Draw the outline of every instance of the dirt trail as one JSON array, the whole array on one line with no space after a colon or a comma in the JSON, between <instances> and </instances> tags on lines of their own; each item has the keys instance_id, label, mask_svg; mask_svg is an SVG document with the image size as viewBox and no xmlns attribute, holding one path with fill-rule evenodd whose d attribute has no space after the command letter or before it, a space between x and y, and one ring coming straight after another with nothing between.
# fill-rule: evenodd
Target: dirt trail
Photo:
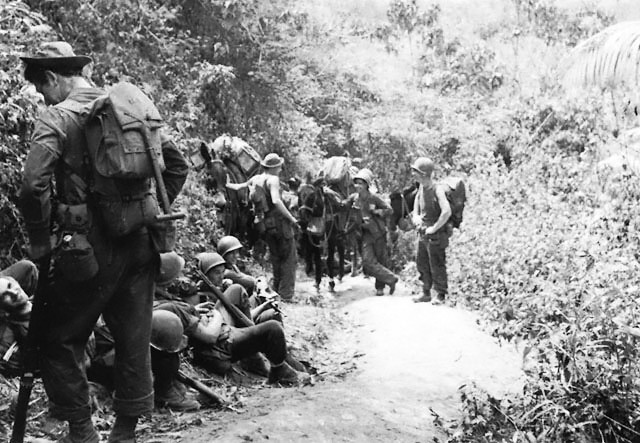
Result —
<instances>
[{"instance_id":1,"label":"dirt trail","mask_svg":"<svg viewBox=\"0 0 640 443\"><path fill-rule=\"evenodd\" d=\"M433 441L432 437L441 437L432 422L430 408L446 418L453 418L458 412L458 386L473 381L495 395L519 387L520 361L515 352L498 346L494 339L480 331L471 313L449 307L413 303L407 289L399 286L394 296L371 297L373 281L359 277L347 279L337 287L341 308L358 326L349 334L338 333L331 340L331 347L339 351L346 348L359 349L363 355L358 358L358 370L341 382L326 382L294 389L262 389L248 399L244 413L221 412L220 421L201 427L189 427L181 440L195 443L212 441L231 442L260 441L281 442L422 442ZM311 282L302 282L300 289L311 292Z\"/></svg>"}]
</instances>

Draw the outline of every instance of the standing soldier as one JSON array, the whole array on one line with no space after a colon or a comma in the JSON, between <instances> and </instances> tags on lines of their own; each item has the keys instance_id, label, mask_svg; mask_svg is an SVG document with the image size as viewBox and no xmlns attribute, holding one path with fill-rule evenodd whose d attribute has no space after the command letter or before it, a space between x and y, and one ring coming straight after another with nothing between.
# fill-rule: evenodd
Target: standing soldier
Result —
<instances>
[{"instance_id":1,"label":"standing soldier","mask_svg":"<svg viewBox=\"0 0 640 443\"><path fill-rule=\"evenodd\" d=\"M297 221L284 204L282 198L279 176L282 170L284 159L275 153L268 153L261 162L264 172L253 177L246 182L236 184L228 183L227 188L238 190L249 187L253 202L261 199L265 201L261 204L264 210L265 240L269 247L273 271L273 287L280 295L283 300L291 300L295 293L295 284L297 257L295 238L295 233L298 228ZM262 193L262 198L254 196Z\"/></svg>"},{"instance_id":2,"label":"standing soldier","mask_svg":"<svg viewBox=\"0 0 640 443\"><path fill-rule=\"evenodd\" d=\"M60 442L99 443L99 438L92 424L88 384L82 362L85 345L101 313L114 338L116 348L114 410L117 415L108 442L133 443L138 417L152 412L154 404L149 346L151 327L154 280L158 271L159 255L152 241L152 228L144 224L131 226L131 231L118 237L108 231L114 227L105 221L107 207L125 224L131 212L155 200L150 179L139 180L140 188L120 187L120 182L97 175L95 158L87 159L89 146L85 137L87 118L96 99L105 95L105 91L93 87L82 75L83 67L92 61L88 56L76 56L67 42L50 42L42 45L33 57L21 57L25 64L25 79L34 84L48 106L35 123L30 150L25 163L20 202L30 242L29 255L41 267L47 265L52 252L51 219L56 216L72 253L65 267L58 258L53 286L47 296L40 336L39 353L43 383L48 396L51 416L69 422L69 433ZM163 174L169 201L173 201L184 184L188 171L184 158L172 142L162 136L162 154L166 168ZM105 195L94 192L98 181L114 193ZM52 204L55 193L57 205Z\"/></svg>"},{"instance_id":3,"label":"standing soldier","mask_svg":"<svg viewBox=\"0 0 640 443\"><path fill-rule=\"evenodd\" d=\"M452 227L447 223L451 215L451 209L444 190L441 186L437 186L433 180L434 163L429 158L419 157L411 166L412 172L420 186L417 193L412 214L412 221L417 228L419 235L417 244L416 263L419 274L423 284L423 295L413 301L418 302L431 302L431 287L436 291L437 297L434 303L439 304L444 303L448 290L448 285L446 265L446 251L451 233Z\"/></svg>"},{"instance_id":4,"label":"standing soldier","mask_svg":"<svg viewBox=\"0 0 640 443\"><path fill-rule=\"evenodd\" d=\"M345 202L347 208L359 209L362 218L363 240L363 249L362 256L364 273L375 277L376 296L383 296L385 284L389 286L389 295L394 293L398 278L387 268L389 261L386 238L386 224L384 218L391 214L392 208L380 196L370 191L373 181L373 173L368 169L363 167L354 177L353 181L357 191L349 196Z\"/></svg>"}]
</instances>

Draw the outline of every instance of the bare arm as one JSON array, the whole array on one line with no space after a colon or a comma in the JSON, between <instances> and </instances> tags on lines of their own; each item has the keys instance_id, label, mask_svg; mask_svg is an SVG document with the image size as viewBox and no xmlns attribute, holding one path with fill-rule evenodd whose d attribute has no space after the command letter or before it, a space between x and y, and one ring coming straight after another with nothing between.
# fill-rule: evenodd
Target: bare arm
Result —
<instances>
[{"instance_id":1,"label":"bare arm","mask_svg":"<svg viewBox=\"0 0 640 443\"><path fill-rule=\"evenodd\" d=\"M441 211L441 213L438 219L435 224L429 227L425 230L425 234L432 234L438 231L441 227L445 225L449 219L451 215L451 209L444 190L442 187L438 186L436 189L436 194Z\"/></svg>"}]
</instances>

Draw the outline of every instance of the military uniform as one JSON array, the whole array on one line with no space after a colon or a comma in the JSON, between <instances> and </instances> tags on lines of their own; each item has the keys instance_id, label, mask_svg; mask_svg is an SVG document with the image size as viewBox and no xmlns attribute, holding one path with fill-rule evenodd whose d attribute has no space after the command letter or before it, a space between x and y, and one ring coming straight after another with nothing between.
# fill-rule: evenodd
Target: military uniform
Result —
<instances>
[{"instance_id":1,"label":"military uniform","mask_svg":"<svg viewBox=\"0 0 640 443\"><path fill-rule=\"evenodd\" d=\"M273 287L285 301L292 299L295 293L295 286L297 259L297 254L295 238L295 231L293 226L275 207L271 202L270 191L266 183L268 178L273 176L268 174L262 174L253 178L252 181L263 187L266 195L269 202L268 209L265 213L265 230L264 239L269 248L273 274Z\"/></svg>"},{"instance_id":2,"label":"military uniform","mask_svg":"<svg viewBox=\"0 0 640 443\"><path fill-rule=\"evenodd\" d=\"M116 349L114 411L121 416L137 417L153 410L153 395L149 351L154 279L158 271L159 259L147 228L143 227L119 238L110 238L105 231L105 225L91 205L91 199L78 184L77 177L89 177L86 162L86 144L83 129L87 112L93 100L104 94L103 90L92 88L77 88L72 90L63 102L44 111L36 122L29 152L24 168L24 179L20 194L21 206L32 247L46 248L50 240L50 227L52 215L52 198L51 179L55 177L56 195L60 203L71 206L89 203L87 238L93 250L98 267L97 274L85 281L76 281L76 276L56 272L52 291L47 296L41 358L42 377L50 402L52 415L62 420L74 421L86 419L91 413L88 385L84 369L80 363L85 344L101 313L114 337ZM185 181L188 167L182 155L170 141L162 140L163 155L167 169L163 174L170 201L174 199Z\"/></svg>"},{"instance_id":3,"label":"military uniform","mask_svg":"<svg viewBox=\"0 0 640 443\"><path fill-rule=\"evenodd\" d=\"M382 291L386 284L393 288L398 279L388 267L390 262L387 247L385 222L383 218L373 214L371 210L382 209L390 212L391 208L384 200L377 195L369 193L365 198L361 197L357 192L348 197L345 203L346 207L351 208L358 209L362 218L362 226L363 236L362 240L363 246L362 254L363 268L365 273L374 277L376 290Z\"/></svg>"},{"instance_id":4,"label":"military uniform","mask_svg":"<svg viewBox=\"0 0 640 443\"><path fill-rule=\"evenodd\" d=\"M442 301L448 292L448 282L446 264L446 250L448 246L452 228L450 224L446 223L439 230L432 234L420 234L417 241L416 263L420 278L423 283L423 293L428 296L432 287ZM421 185L416 196L416 204L425 226L432 226L438 221L441 212L436 193L436 185L426 188Z\"/></svg>"}]
</instances>

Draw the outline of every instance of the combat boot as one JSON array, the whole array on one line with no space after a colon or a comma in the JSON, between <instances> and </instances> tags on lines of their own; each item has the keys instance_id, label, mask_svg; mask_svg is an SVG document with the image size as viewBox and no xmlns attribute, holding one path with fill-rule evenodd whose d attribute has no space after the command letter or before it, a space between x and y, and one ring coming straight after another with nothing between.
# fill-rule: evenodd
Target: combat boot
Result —
<instances>
[{"instance_id":1,"label":"combat boot","mask_svg":"<svg viewBox=\"0 0 640 443\"><path fill-rule=\"evenodd\" d=\"M199 402L193 398L189 396L187 388L184 384L176 380L172 380L164 390L159 392L155 391L155 404L157 408L166 408L175 411L181 411L185 412L198 410L201 406Z\"/></svg>"},{"instance_id":2,"label":"combat boot","mask_svg":"<svg viewBox=\"0 0 640 443\"><path fill-rule=\"evenodd\" d=\"M69 421L69 431L66 436L59 440L59 443L99 443L100 439L94 427L90 417L75 421Z\"/></svg>"},{"instance_id":3,"label":"combat boot","mask_svg":"<svg viewBox=\"0 0 640 443\"><path fill-rule=\"evenodd\" d=\"M267 362L263 356L257 353L253 355L245 358L240 361L240 366L245 370L261 376L266 377L269 375L269 366Z\"/></svg>"},{"instance_id":4,"label":"combat boot","mask_svg":"<svg viewBox=\"0 0 640 443\"><path fill-rule=\"evenodd\" d=\"M274 384L278 383L284 386L297 386L305 383L309 381L310 377L307 373L300 373L294 370L285 362L276 366L272 365L271 368L268 379L268 384Z\"/></svg>"},{"instance_id":5,"label":"combat boot","mask_svg":"<svg viewBox=\"0 0 640 443\"><path fill-rule=\"evenodd\" d=\"M137 425L138 417L118 415L117 414L116 419L108 439L108 443L136 443L135 434L135 429Z\"/></svg>"},{"instance_id":6,"label":"combat boot","mask_svg":"<svg viewBox=\"0 0 640 443\"><path fill-rule=\"evenodd\" d=\"M444 293L438 293L435 300L433 300L432 304L435 305L440 305L445 303L446 294Z\"/></svg>"}]
</instances>

